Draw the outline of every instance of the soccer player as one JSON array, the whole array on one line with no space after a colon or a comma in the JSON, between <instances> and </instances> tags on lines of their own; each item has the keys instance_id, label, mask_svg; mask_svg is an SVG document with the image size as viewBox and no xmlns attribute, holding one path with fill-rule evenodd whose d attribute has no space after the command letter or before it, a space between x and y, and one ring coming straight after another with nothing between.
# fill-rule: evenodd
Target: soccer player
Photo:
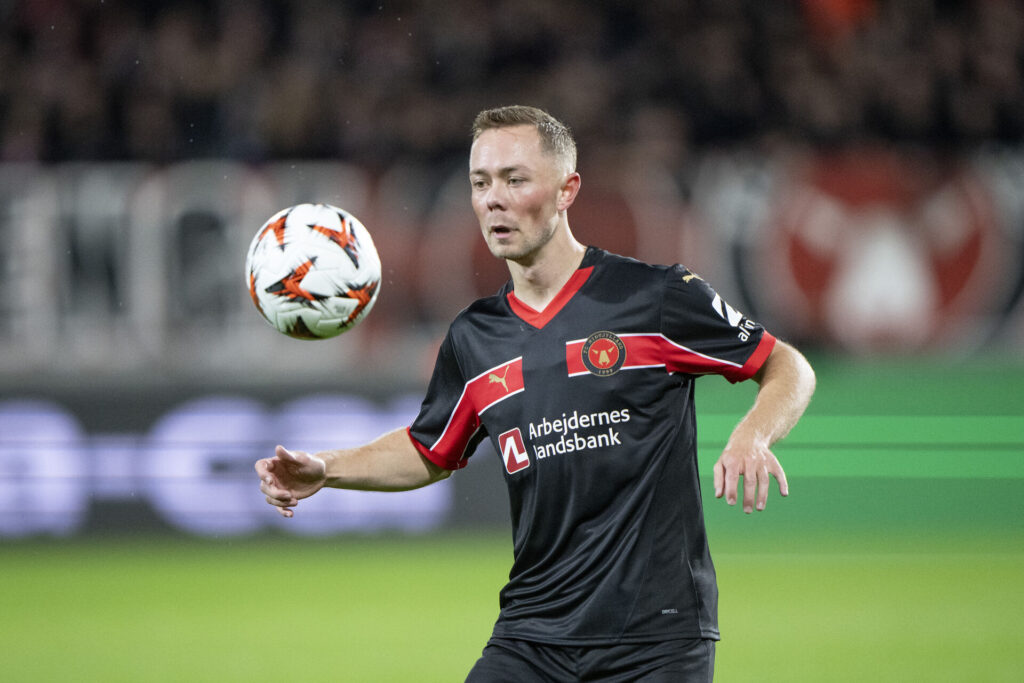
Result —
<instances>
[{"instance_id":1,"label":"soccer player","mask_svg":"<svg viewBox=\"0 0 1024 683\"><path fill-rule=\"evenodd\" d=\"M474 123L469 169L472 205L491 253L507 262L512 280L494 296L475 301L454 320L442 344L422 408L410 427L391 432L361 447L310 454L277 447L274 456L255 463L267 501L289 518L298 502L326 487L387 491L413 489L441 480L465 465L479 442L488 437L500 457L510 497L515 561L500 596L500 613L492 634L468 681L600 680L711 681L713 675L717 620L717 586L705 532L696 453L694 382L699 375L716 373L734 382L752 379L760 385L753 407L734 430L714 468L715 495L735 505L741 477L743 510L764 509L773 476L783 496L789 494L784 471L770 449L802 416L815 386L814 373L802 355L726 304L705 281L682 266L655 266L582 245L573 236L566 216L580 188L575 144L567 127L540 109L514 106L481 112Z\"/></svg>"}]
</instances>

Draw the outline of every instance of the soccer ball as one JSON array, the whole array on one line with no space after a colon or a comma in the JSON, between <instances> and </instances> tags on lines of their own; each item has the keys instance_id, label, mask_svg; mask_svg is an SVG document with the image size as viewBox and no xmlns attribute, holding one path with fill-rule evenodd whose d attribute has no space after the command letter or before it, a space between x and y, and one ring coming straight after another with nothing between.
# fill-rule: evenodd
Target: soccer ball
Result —
<instances>
[{"instance_id":1,"label":"soccer ball","mask_svg":"<svg viewBox=\"0 0 1024 683\"><path fill-rule=\"evenodd\" d=\"M246 284L257 310L277 330L296 339L322 339L336 336L354 327L370 312L379 294L381 275L380 260L369 232L354 216L339 208L324 204L299 204L278 212L261 227L251 242L245 265Z\"/></svg>"}]
</instances>

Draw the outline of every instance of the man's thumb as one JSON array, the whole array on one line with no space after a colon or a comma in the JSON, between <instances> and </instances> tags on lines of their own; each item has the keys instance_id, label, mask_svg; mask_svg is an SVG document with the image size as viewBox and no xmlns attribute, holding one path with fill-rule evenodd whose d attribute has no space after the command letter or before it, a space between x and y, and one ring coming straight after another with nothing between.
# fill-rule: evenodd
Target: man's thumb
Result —
<instances>
[{"instance_id":1,"label":"man's thumb","mask_svg":"<svg viewBox=\"0 0 1024 683\"><path fill-rule=\"evenodd\" d=\"M290 462L299 463L300 461L299 457L294 453L281 445L277 445L275 449L275 454L279 459Z\"/></svg>"}]
</instances>

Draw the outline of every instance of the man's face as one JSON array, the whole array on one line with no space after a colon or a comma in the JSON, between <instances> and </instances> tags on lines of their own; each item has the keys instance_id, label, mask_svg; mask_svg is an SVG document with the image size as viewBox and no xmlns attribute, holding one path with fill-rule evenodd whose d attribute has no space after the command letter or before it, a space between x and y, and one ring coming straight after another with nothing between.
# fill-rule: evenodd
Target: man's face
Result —
<instances>
[{"instance_id":1,"label":"man's face","mask_svg":"<svg viewBox=\"0 0 1024 683\"><path fill-rule=\"evenodd\" d=\"M538 132L533 126L523 125L485 130L473 144L470 155L470 178L472 190L472 204L488 247L494 256L527 264L553 236L558 225L559 197L564 177L556 156L543 150Z\"/></svg>"}]
</instances>

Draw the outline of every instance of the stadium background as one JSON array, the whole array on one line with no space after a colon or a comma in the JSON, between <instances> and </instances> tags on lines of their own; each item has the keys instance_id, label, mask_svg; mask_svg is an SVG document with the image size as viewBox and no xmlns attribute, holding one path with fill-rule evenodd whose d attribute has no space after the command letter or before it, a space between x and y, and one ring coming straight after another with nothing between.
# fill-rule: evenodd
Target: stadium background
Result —
<instances>
[{"instance_id":1,"label":"stadium background","mask_svg":"<svg viewBox=\"0 0 1024 683\"><path fill-rule=\"evenodd\" d=\"M572 124L580 142L584 189L570 221L581 240L657 262L682 261L706 277L729 301L806 351L819 373L819 391L805 419L779 448L793 493L752 518L711 500L707 517L723 593L719 680L1018 680L1021 669L1024 550L1024 300L1024 9L1013 1L847 0L688 2L152 2L17 0L0 4L0 640L0 659L10 680L267 680L288 677L366 681L459 681L484 644L510 557L507 515L496 457L484 447L468 469L444 484L408 494L342 494L310 501L286 524L261 502L250 466L277 441L308 448L360 442L413 415L446 321L472 297L493 291L505 276L476 237L464 176L468 122L480 108L513 102L541 105ZM257 318L240 274L248 239L273 211L299 201L325 201L349 208L372 230L386 268L381 298L363 327L335 341L308 344L283 338ZM697 386L704 473L754 393L709 377Z\"/></svg>"}]
</instances>

